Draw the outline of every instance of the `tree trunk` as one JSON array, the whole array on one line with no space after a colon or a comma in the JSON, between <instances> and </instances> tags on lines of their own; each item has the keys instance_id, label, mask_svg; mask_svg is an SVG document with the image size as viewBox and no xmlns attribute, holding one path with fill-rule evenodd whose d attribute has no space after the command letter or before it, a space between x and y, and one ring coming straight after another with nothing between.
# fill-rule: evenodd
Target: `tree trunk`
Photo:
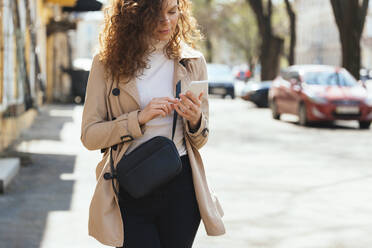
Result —
<instances>
[{"instance_id":1,"label":"tree trunk","mask_svg":"<svg viewBox=\"0 0 372 248\"><path fill-rule=\"evenodd\" d=\"M295 11L294 13L291 3L288 1L290 0L285 0L286 7L290 22L290 46L289 50L288 61L289 65L291 65L295 64L295 56L296 38L296 16Z\"/></svg>"},{"instance_id":2,"label":"tree trunk","mask_svg":"<svg viewBox=\"0 0 372 248\"><path fill-rule=\"evenodd\" d=\"M213 59L213 47L210 34L207 29L206 36L206 47L207 53L206 60L208 63L212 63ZM212 1L213 0L206 0L206 4L208 9L210 10L211 9Z\"/></svg>"},{"instance_id":3,"label":"tree trunk","mask_svg":"<svg viewBox=\"0 0 372 248\"><path fill-rule=\"evenodd\" d=\"M359 74L361 59L361 52L360 41L364 26L365 20L368 10L369 0L363 0L362 5L359 4L359 1L351 0L330 0L334 14L336 23L339 31L342 51L342 66L348 70L356 79L359 79Z\"/></svg>"},{"instance_id":4,"label":"tree trunk","mask_svg":"<svg viewBox=\"0 0 372 248\"><path fill-rule=\"evenodd\" d=\"M264 11L262 0L247 0L253 10L255 14L261 36L260 60L261 64L261 81L274 79L277 75L279 70L280 60L280 56L282 52L284 41L282 38L275 36L272 32L271 20L272 10L272 4L271 0L267 0L267 9L268 10Z\"/></svg>"},{"instance_id":5,"label":"tree trunk","mask_svg":"<svg viewBox=\"0 0 372 248\"><path fill-rule=\"evenodd\" d=\"M269 39L268 36L263 43L262 41L261 52L260 60L261 62L261 81L269 80L273 80L277 75L279 70L280 62L280 56L282 52L284 42L283 39L273 36L272 35Z\"/></svg>"},{"instance_id":6,"label":"tree trunk","mask_svg":"<svg viewBox=\"0 0 372 248\"><path fill-rule=\"evenodd\" d=\"M208 63L212 63L213 55L213 50L212 43L210 37L207 32L206 41L206 51L207 53L206 60Z\"/></svg>"},{"instance_id":7,"label":"tree trunk","mask_svg":"<svg viewBox=\"0 0 372 248\"><path fill-rule=\"evenodd\" d=\"M342 35L341 41L342 53L342 66L348 70L356 79L359 79L359 73L361 61L361 55L360 38L356 37L355 38L356 34L352 35L351 33L349 36L347 32L346 34Z\"/></svg>"}]
</instances>

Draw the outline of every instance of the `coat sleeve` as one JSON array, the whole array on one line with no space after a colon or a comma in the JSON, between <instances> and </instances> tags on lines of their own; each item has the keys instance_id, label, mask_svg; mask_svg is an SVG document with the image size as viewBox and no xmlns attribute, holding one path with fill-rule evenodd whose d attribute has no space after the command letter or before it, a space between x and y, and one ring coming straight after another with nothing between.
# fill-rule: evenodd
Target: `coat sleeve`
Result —
<instances>
[{"instance_id":1,"label":"coat sleeve","mask_svg":"<svg viewBox=\"0 0 372 248\"><path fill-rule=\"evenodd\" d=\"M88 79L86 93L85 102L82 116L81 133L81 140L84 146L89 150L95 150L109 147L119 143L125 142L130 136L134 139L143 135L143 127L140 127L138 120L138 110L133 111L119 116L114 120L107 120L108 116L108 110L106 104L106 91L107 84L104 75L104 70L103 65L99 59L98 55L95 55L92 64Z\"/></svg>"},{"instance_id":2,"label":"coat sleeve","mask_svg":"<svg viewBox=\"0 0 372 248\"><path fill-rule=\"evenodd\" d=\"M204 92L202 99L201 107L202 113L200 125L197 130L196 129L193 133L190 128L187 120L186 123L186 133L190 139L192 145L198 149L205 145L208 139L209 133L208 123L209 119L209 111L208 92ZM199 71L197 80L208 80L207 69L206 62L204 56L202 56L196 61L195 65L195 69L196 67L198 72Z\"/></svg>"}]
</instances>

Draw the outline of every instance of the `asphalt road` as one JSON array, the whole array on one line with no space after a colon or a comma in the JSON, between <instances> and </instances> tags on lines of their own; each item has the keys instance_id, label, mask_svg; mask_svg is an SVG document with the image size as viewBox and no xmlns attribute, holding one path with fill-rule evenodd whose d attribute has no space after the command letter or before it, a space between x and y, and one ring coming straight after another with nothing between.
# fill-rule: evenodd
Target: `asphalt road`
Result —
<instances>
[{"instance_id":1,"label":"asphalt road","mask_svg":"<svg viewBox=\"0 0 372 248\"><path fill-rule=\"evenodd\" d=\"M208 168L207 172L222 203L226 214L224 218L228 234L220 237L205 237L203 233L198 238L196 247L201 248L207 247L292 248L353 248L372 247L372 130L359 130L356 122L338 122L334 125L319 125L311 127L298 126L296 116L284 115L281 121L272 120L270 109L257 109L250 103L239 100L226 100L214 99L211 103L210 138L206 147L202 149Z\"/></svg>"},{"instance_id":2,"label":"asphalt road","mask_svg":"<svg viewBox=\"0 0 372 248\"><path fill-rule=\"evenodd\" d=\"M226 100L212 98L210 102L210 137L206 146L201 149L209 182L217 194L225 212L224 220L227 231L225 235L216 237L206 236L204 229L201 225L194 244L194 248L372 248L372 130L359 130L355 122L340 122L333 126L302 127L298 125L296 117L284 116L282 121L272 120L269 109L259 109L241 100ZM16 143L17 155L22 156L23 164L20 173L5 195L0 195L0 247L19 248L105 247L87 235L88 208L95 184L95 166L100 157L100 153L86 150L80 143L80 126L82 106L66 105L45 106L32 127L24 133Z\"/></svg>"}]
</instances>

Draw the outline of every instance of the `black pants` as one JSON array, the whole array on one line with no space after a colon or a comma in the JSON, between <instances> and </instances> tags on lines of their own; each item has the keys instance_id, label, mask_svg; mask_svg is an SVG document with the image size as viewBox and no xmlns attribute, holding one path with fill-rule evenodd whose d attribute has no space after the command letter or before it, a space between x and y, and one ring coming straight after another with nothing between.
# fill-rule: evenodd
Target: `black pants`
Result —
<instances>
[{"instance_id":1,"label":"black pants","mask_svg":"<svg viewBox=\"0 0 372 248\"><path fill-rule=\"evenodd\" d=\"M169 183L161 187L150 194L139 199L132 198L125 190L121 188L119 193L122 199L119 200L120 209L123 217L124 233L124 241L123 248L191 248L201 220L200 214L195 195L193 184L190 164L188 156L185 155L181 157L183 167L182 172L178 175Z\"/></svg>"}]
</instances>

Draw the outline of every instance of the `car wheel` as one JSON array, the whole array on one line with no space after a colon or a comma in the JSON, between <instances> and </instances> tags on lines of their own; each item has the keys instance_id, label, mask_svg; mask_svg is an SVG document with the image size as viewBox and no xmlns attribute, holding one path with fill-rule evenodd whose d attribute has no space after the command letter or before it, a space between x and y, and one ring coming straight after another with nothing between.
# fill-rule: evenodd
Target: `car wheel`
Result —
<instances>
[{"instance_id":1,"label":"car wheel","mask_svg":"<svg viewBox=\"0 0 372 248\"><path fill-rule=\"evenodd\" d=\"M362 129L369 129L371 124L371 121L359 121L359 128Z\"/></svg>"},{"instance_id":2,"label":"car wheel","mask_svg":"<svg viewBox=\"0 0 372 248\"><path fill-rule=\"evenodd\" d=\"M307 112L306 107L304 103L301 103L299 107L299 114L298 112L299 119L299 124L302 126L307 126L309 123L307 116Z\"/></svg>"},{"instance_id":3,"label":"car wheel","mask_svg":"<svg viewBox=\"0 0 372 248\"><path fill-rule=\"evenodd\" d=\"M270 106L272 113L273 120L274 119L279 120L280 118L280 113L278 112L278 108L276 103L274 99L273 98L271 102L270 100Z\"/></svg>"}]
</instances>

